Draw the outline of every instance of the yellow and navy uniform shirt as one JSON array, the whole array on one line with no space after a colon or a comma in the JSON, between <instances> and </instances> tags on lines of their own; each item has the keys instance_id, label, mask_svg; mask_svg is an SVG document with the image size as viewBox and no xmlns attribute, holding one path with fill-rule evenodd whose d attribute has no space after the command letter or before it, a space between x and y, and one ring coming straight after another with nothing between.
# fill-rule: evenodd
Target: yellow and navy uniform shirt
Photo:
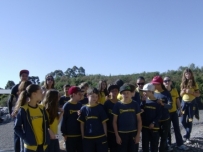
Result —
<instances>
[{"instance_id":1,"label":"yellow and navy uniform shirt","mask_svg":"<svg viewBox=\"0 0 203 152\"><path fill-rule=\"evenodd\" d=\"M77 120L78 116L78 111L81 109L82 105L81 103L75 103L77 104L71 103L69 100L64 106L63 108L64 110L63 118L61 124L61 131L63 135L63 136L72 137L77 137L81 136L80 124Z\"/></svg>"},{"instance_id":2,"label":"yellow and navy uniform shirt","mask_svg":"<svg viewBox=\"0 0 203 152\"><path fill-rule=\"evenodd\" d=\"M105 136L103 125L103 123L107 121L108 119L108 118L104 109L102 105L98 104L94 106L87 105L83 106L80 111L81 111L81 113L78 119L79 122L84 123L85 128L84 131L84 138L92 139L97 138L99 138Z\"/></svg>"},{"instance_id":3,"label":"yellow and navy uniform shirt","mask_svg":"<svg viewBox=\"0 0 203 152\"><path fill-rule=\"evenodd\" d=\"M107 100L104 104L104 108L108 117L109 120L107 122L107 126L108 132L114 133L113 124L113 116L112 111L115 104L115 102L114 104L111 100Z\"/></svg>"},{"instance_id":4,"label":"yellow and navy uniform shirt","mask_svg":"<svg viewBox=\"0 0 203 152\"><path fill-rule=\"evenodd\" d=\"M36 139L38 145L44 144L43 143L43 127L42 129L43 124L42 126L43 120L43 114L40 109L38 105L36 108L34 108L28 105L29 109L31 122L33 127L33 129Z\"/></svg>"},{"instance_id":5,"label":"yellow and navy uniform shirt","mask_svg":"<svg viewBox=\"0 0 203 152\"><path fill-rule=\"evenodd\" d=\"M99 92L99 97L98 95L99 99L98 97L98 103L102 104L103 106L106 100L106 96L104 92L102 91L103 92Z\"/></svg>"},{"instance_id":6,"label":"yellow and navy uniform shirt","mask_svg":"<svg viewBox=\"0 0 203 152\"><path fill-rule=\"evenodd\" d=\"M79 101L82 105L84 105L88 104L88 98L87 97L83 97L85 98Z\"/></svg>"},{"instance_id":7,"label":"yellow and navy uniform shirt","mask_svg":"<svg viewBox=\"0 0 203 152\"><path fill-rule=\"evenodd\" d=\"M189 102L195 99L196 97L193 95L186 93L184 95L183 93L182 100L184 100L182 101ZM199 88L196 82L195 87L190 88L190 92L191 90L194 94L195 91L199 90Z\"/></svg>"},{"instance_id":8,"label":"yellow and navy uniform shirt","mask_svg":"<svg viewBox=\"0 0 203 152\"><path fill-rule=\"evenodd\" d=\"M163 100L162 101L165 105L160 108L162 108L161 110L162 112L161 116L160 121L164 121L169 120L170 117L169 110L170 109L172 108L172 104L173 102L170 92L166 90L164 90L161 92L155 91L154 93L154 97L157 99Z\"/></svg>"},{"instance_id":9,"label":"yellow and navy uniform shirt","mask_svg":"<svg viewBox=\"0 0 203 152\"><path fill-rule=\"evenodd\" d=\"M172 104L172 109L169 110L170 114L172 112L176 112L177 110L177 98L179 98L179 96L178 92L176 88L172 88L170 92L172 99L173 103Z\"/></svg>"},{"instance_id":10,"label":"yellow and navy uniform shirt","mask_svg":"<svg viewBox=\"0 0 203 152\"><path fill-rule=\"evenodd\" d=\"M61 96L59 102L59 107L63 107L63 106L66 102L70 100L70 97L69 97L65 95L63 96Z\"/></svg>"},{"instance_id":11,"label":"yellow and navy uniform shirt","mask_svg":"<svg viewBox=\"0 0 203 152\"><path fill-rule=\"evenodd\" d=\"M137 119L136 115L141 114L140 107L137 102L131 100L131 102L126 104L121 101L118 101L115 105L113 109L112 114L118 117L117 123L118 125L118 132L125 133L133 132L137 130Z\"/></svg>"},{"instance_id":12,"label":"yellow and navy uniform shirt","mask_svg":"<svg viewBox=\"0 0 203 152\"><path fill-rule=\"evenodd\" d=\"M142 116L142 124L143 128L149 128L149 125L153 123L154 124L154 128L152 129L157 130L159 129L159 121L161 117L161 106L162 105L158 104L157 100L154 100L146 99L146 101L142 101L141 104L140 108L144 110L144 111L141 116Z\"/></svg>"}]
</instances>

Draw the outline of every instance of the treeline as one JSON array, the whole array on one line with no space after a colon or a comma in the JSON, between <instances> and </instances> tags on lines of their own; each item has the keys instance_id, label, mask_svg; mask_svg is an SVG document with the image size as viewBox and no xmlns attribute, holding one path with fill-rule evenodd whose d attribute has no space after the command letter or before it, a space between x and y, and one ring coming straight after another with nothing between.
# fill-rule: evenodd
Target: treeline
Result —
<instances>
[{"instance_id":1,"label":"treeline","mask_svg":"<svg viewBox=\"0 0 203 152\"><path fill-rule=\"evenodd\" d=\"M55 81L55 88L60 91L62 91L63 85L66 84L74 85L78 85L83 82L88 82L90 86L95 87L97 87L99 81L102 80L106 80L108 84L113 82L117 79L121 79L125 82L135 84L138 77L141 76L145 77L146 81L146 82L150 82L155 75L168 76L173 80L173 84L180 92L180 85L183 71L187 68L189 68L193 71L195 78L196 82L198 83L201 95L200 99L203 101L203 67L199 67L194 64L191 64L187 67L180 66L177 70L169 70L165 72L161 73L157 71L153 72L144 72L135 74L121 75L117 75L113 76L111 75L107 76L98 74L90 75L86 75L85 70L83 67L72 66L74 67L70 68L69 68L65 71L60 70L56 70L47 74L47 75L51 75L54 77ZM31 77L33 83L43 85L45 81L40 82L39 77ZM8 86L11 87L11 85Z\"/></svg>"}]
</instances>

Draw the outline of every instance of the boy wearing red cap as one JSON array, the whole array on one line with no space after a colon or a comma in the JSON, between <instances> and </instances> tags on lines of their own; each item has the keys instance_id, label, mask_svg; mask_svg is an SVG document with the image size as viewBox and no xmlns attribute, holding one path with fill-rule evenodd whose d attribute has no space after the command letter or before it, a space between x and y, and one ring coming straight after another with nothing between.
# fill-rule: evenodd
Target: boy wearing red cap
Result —
<instances>
[{"instance_id":1,"label":"boy wearing red cap","mask_svg":"<svg viewBox=\"0 0 203 152\"><path fill-rule=\"evenodd\" d=\"M173 101L170 93L165 87L163 84L163 80L161 76L155 76L151 82L155 87L155 90L154 95L156 99L158 99L159 103L161 106L161 112L162 110L160 121L159 119L160 131L160 136L161 140L159 150L161 152L166 150L170 151L174 150L172 148L167 146L167 141L168 133L170 129L170 116L169 109L173 108L172 107L172 103Z\"/></svg>"},{"instance_id":2,"label":"boy wearing red cap","mask_svg":"<svg viewBox=\"0 0 203 152\"><path fill-rule=\"evenodd\" d=\"M64 104L63 108L64 112L63 118L61 124L61 131L63 136L66 143L66 151L69 152L77 151L78 152L82 152L82 141L80 128L80 124L77 120L78 116L78 112L82 106L81 102L80 104L79 102L81 98L81 90L79 87L73 86L68 90L68 94L70 95L70 100Z\"/></svg>"},{"instance_id":3,"label":"boy wearing red cap","mask_svg":"<svg viewBox=\"0 0 203 152\"><path fill-rule=\"evenodd\" d=\"M9 113L12 114L12 112L15 106L16 102L18 98L18 88L20 83L16 84L16 85L12 87L10 96L8 101L8 105ZM14 148L15 152L20 152L21 147L20 146L20 137L18 137L14 132ZM27 81L29 77L29 71L27 70L21 70L19 73L20 79L21 81L19 82L26 81ZM15 101L14 99L15 97Z\"/></svg>"}]
</instances>

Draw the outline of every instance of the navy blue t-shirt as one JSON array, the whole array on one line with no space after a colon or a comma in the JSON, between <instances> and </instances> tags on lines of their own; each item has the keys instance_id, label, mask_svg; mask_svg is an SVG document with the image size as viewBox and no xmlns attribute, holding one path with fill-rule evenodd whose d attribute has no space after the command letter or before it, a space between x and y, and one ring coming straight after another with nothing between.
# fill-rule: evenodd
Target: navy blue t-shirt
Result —
<instances>
[{"instance_id":1,"label":"navy blue t-shirt","mask_svg":"<svg viewBox=\"0 0 203 152\"><path fill-rule=\"evenodd\" d=\"M120 101L116 103L113 109L112 115L118 116L117 122L118 126L118 132L125 133L132 132L137 130L137 114L141 113L140 108L140 107L137 102L133 101L129 102L131 103L126 104Z\"/></svg>"},{"instance_id":2,"label":"navy blue t-shirt","mask_svg":"<svg viewBox=\"0 0 203 152\"><path fill-rule=\"evenodd\" d=\"M85 128L84 129L84 138L99 138L103 136L105 136L103 125L102 123L108 120L108 119L103 107L99 104L95 106L85 105L80 109L81 113L78 119L79 122L84 123Z\"/></svg>"},{"instance_id":3,"label":"navy blue t-shirt","mask_svg":"<svg viewBox=\"0 0 203 152\"><path fill-rule=\"evenodd\" d=\"M81 109L82 105L81 103L74 104L70 102L66 102L63 107L64 112L63 117L61 124L61 131L63 135L68 135L68 137L74 137L81 136L80 124L77 120L78 116L78 111Z\"/></svg>"},{"instance_id":4,"label":"navy blue t-shirt","mask_svg":"<svg viewBox=\"0 0 203 152\"><path fill-rule=\"evenodd\" d=\"M80 101L79 102L83 105L89 104L88 103L88 98L86 97L84 97L84 99Z\"/></svg>"},{"instance_id":5,"label":"navy blue t-shirt","mask_svg":"<svg viewBox=\"0 0 203 152\"><path fill-rule=\"evenodd\" d=\"M149 128L149 126L152 122L154 125L154 129L159 129L159 121L161 117L161 106L158 102L157 104L157 100L152 100L146 99L146 101L142 101L141 104L140 108L144 110L144 111L141 116L142 116L142 126L145 128Z\"/></svg>"},{"instance_id":6,"label":"navy blue t-shirt","mask_svg":"<svg viewBox=\"0 0 203 152\"><path fill-rule=\"evenodd\" d=\"M155 91L154 94L154 95L156 99L161 99L162 101L165 105L163 106L161 106L161 110L162 112L161 116L160 121L165 121L169 119L170 118L169 109L173 108L172 107L172 101L173 103L172 98L170 92L166 90L165 90L161 92L159 92Z\"/></svg>"},{"instance_id":7,"label":"navy blue t-shirt","mask_svg":"<svg viewBox=\"0 0 203 152\"><path fill-rule=\"evenodd\" d=\"M70 100L70 97L68 97L64 95L64 96L61 97L59 101L59 107L63 107L63 106L66 102Z\"/></svg>"},{"instance_id":8,"label":"navy blue t-shirt","mask_svg":"<svg viewBox=\"0 0 203 152\"><path fill-rule=\"evenodd\" d=\"M103 105L107 115L109 119L109 121L107 123L107 128L108 132L110 132L114 133L113 124L113 114L112 113L115 103L114 104L111 100L107 100L104 104L105 105Z\"/></svg>"}]
</instances>

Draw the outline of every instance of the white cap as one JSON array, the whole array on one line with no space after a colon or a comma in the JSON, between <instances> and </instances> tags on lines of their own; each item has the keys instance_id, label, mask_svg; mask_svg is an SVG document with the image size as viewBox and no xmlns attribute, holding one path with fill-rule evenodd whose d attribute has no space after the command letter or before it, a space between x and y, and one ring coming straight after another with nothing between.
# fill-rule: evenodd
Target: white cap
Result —
<instances>
[{"instance_id":1,"label":"white cap","mask_svg":"<svg viewBox=\"0 0 203 152\"><path fill-rule=\"evenodd\" d=\"M148 83L144 85L143 87L144 88L139 90L143 91L154 91L155 90L155 86L151 83Z\"/></svg>"}]
</instances>

